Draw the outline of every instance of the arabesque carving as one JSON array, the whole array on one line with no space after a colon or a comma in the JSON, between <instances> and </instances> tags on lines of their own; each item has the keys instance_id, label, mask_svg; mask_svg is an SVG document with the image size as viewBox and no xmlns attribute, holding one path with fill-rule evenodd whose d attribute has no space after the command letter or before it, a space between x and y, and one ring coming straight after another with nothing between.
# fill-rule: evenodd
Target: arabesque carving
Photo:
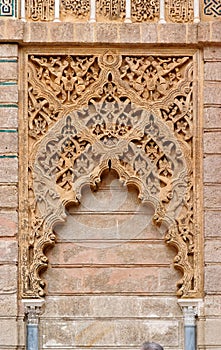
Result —
<instances>
[{"instance_id":1,"label":"arabesque carving","mask_svg":"<svg viewBox=\"0 0 221 350\"><path fill-rule=\"evenodd\" d=\"M178 288L177 293L180 297L199 295L200 291L199 257L197 253L199 242L199 236L194 203L195 185L193 175L193 90L192 83L193 61L192 56L146 55L126 55L104 50L94 55L56 55L52 56L30 55L28 61L28 150L28 197L25 202L29 207L28 216L23 228L22 261L22 295L39 298L43 296L45 284L41 277L41 270L47 267L47 259L44 253L46 246L54 244L55 238L53 231L54 225L65 220L65 205L78 204L81 200L81 189L86 185L96 188L104 171L111 168L117 172L120 179L126 186L132 184L138 188L141 203L151 203L155 209L153 220L155 225L167 227L164 240L178 250L173 264L182 271L183 277L177 284Z\"/></svg>"},{"instance_id":2,"label":"arabesque carving","mask_svg":"<svg viewBox=\"0 0 221 350\"><path fill-rule=\"evenodd\" d=\"M90 7L90 1L88 0L61 0L61 14L65 16L70 15L79 20L85 19L89 19Z\"/></svg>"},{"instance_id":3,"label":"arabesque carving","mask_svg":"<svg viewBox=\"0 0 221 350\"><path fill-rule=\"evenodd\" d=\"M192 22L194 18L194 9L193 0L183 0L177 1L169 0L165 0L166 19L171 22L182 23Z\"/></svg>"},{"instance_id":4,"label":"arabesque carving","mask_svg":"<svg viewBox=\"0 0 221 350\"><path fill-rule=\"evenodd\" d=\"M131 13L132 21L135 22L149 22L159 20L159 0L142 0L144 1L136 0L131 0Z\"/></svg>"}]
</instances>

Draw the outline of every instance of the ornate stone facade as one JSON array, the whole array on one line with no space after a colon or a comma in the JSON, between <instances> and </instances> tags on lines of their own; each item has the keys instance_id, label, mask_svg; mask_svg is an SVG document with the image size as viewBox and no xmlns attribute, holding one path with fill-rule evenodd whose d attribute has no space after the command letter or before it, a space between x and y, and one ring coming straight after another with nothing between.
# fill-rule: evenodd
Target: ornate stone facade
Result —
<instances>
[{"instance_id":1,"label":"ornate stone facade","mask_svg":"<svg viewBox=\"0 0 221 350\"><path fill-rule=\"evenodd\" d=\"M95 187L100 180L101 174L109 168L114 169L125 185L133 184L139 190L139 197L142 203L151 203L156 210L152 221L158 226L166 226L165 241L176 248L178 252L174 260L174 265L183 272L183 277L177 284L177 294L181 297L201 295L200 261L197 252L200 246L199 231L194 194L196 185L193 178L194 155L193 151L197 145L194 136L196 125L193 110L193 69L197 69L192 55L161 55L141 53L135 55L114 50L101 50L91 55L82 54L74 55L58 54L54 55L34 54L25 55L25 65L28 70L27 82L28 86L27 95L28 107L25 127L27 131L24 153L28 152L27 162L23 176L24 203L28 203L29 209L23 218L23 238L26 243L23 247L22 258L22 296L42 297L44 293L44 284L39 273L47 266L47 259L44 253L46 246L54 244L53 226L65 220L65 206L81 201L81 191L85 184Z\"/></svg>"}]
</instances>

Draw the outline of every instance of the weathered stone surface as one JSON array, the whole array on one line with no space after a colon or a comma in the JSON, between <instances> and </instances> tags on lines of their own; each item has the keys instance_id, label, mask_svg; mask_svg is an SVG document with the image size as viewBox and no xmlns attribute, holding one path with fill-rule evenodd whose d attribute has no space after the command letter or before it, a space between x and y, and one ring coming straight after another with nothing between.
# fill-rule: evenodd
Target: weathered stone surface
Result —
<instances>
[{"instance_id":1,"label":"weathered stone surface","mask_svg":"<svg viewBox=\"0 0 221 350\"><path fill-rule=\"evenodd\" d=\"M204 133L204 151L205 153L209 153L213 154L216 153L221 153L221 132L207 132L209 133Z\"/></svg>"},{"instance_id":2,"label":"weathered stone surface","mask_svg":"<svg viewBox=\"0 0 221 350\"><path fill-rule=\"evenodd\" d=\"M0 153L2 154L13 153L17 153L18 149L18 136L17 132L9 132L5 131L7 132L0 132Z\"/></svg>"},{"instance_id":3,"label":"weathered stone surface","mask_svg":"<svg viewBox=\"0 0 221 350\"><path fill-rule=\"evenodd\" d=\"M175 270L167 267L148 267L144 268L140 267L134 268L135 267L126 268L112 267L102 268L104 267L95 268L80 267L82 268L56 268L48 269L45 275L48 282L49 295L54 293L54 292L62 294L87 293L99 293L103 292L110 293L126 293L124 292L133 293L157 293L171 292L172 294L175 292L174 287L178 278Z\"/></svg>"},{"instance_id":4,"label":"weathered stone surface","mask_svg":"<svg viewBox=\"0 0 221 350\"><path fill-rule=\"evenodd\" d=\"M221 21L213 21L211 24L211 41L214 42L220 43L220 39L221 27Z\"/></svg>"},{"instance_id":5,"label":"weathered stone surface","mask_svg":"<svg viewBox=\"0 0 221 350\"><path fill-rule=\"evenodd\" d=\"M116 24L106 23L97 23L94 28L95 42L107 43L112 42L118 42L118 27Z\"/></svg>"},{"instance_id":6,"label":"weathered stone surface","mask_svg":"<svg viewBox=\"0 0 221 350\"><path fill-rule=\"evenodd\" d=\"M220 293L221 291L221 280L218 278L216 278L220 275L221 271L221 265L219 264L215 265L211 265L205 266L205 292L210 293Z\"/></svg>"},{"instance_id":7,"label":"weathered stone surface","mask_svg":"<svg viewBox=\"0 0 221 350\"><path fill-rule=\"evenodd\" d=\"M6 317L12 316L16 317L17 315L17 297L16 292L15 294L7 295L0 295L0 315Z\"/></svg>"},{"instance_id":8,"label":"weathered stone surface","mask_svg":"<svg viewBox=\"0 0 221 350\"><path fill-rule=\"evenodd\" d=\"M158 264L159 262L162 264L170 264L174 257L174 253L164 242L152 244L147 242L139 243L134 242L110 243L101 241L100 244L97 242L93 244L93 242L69 243L57 243L55 247L49 252L48 257L51 264L117 264Z\"/></svg>"},{"instance_id":9,"label":"weathered stone surface","mask_svg":"<svg viewBox=\"0 0 221 350\"><path fill-rule=\"evenodd\" d=\"M214 240L205 241L205 262L208 263L220 263L221 261L221 241L218 239L212 239Z\"/></svg>"},{"instance_id":10,"label":"weathered stone surface","mask_svg":"<svg viewBox=\"0 0 221 350\"><path fill-rule=\"evenodd\" d=\"M48 30L50 26L50 23L47 23L47 26L45 22L26 22L24 25L24 39L23 37L24 42L47 42L49 41L49 37Z\"/></svg>"},{"instance_id":11,"label":"weathered stone surface","mask_svg":"<svg viewBox=\"0 0 221 350\"><path fill-rule=\"evenodd\" d=\"M17 268L16 266L6 265L0 265L0 294L3 293L8 293L13 294L11 293L16 293L17 289L17 279L18 275L17 272Z\"/></svg>"},{"instance_id":12,"label":"weathered stone surface","mask_svg":"<svg viewBox=\"0 0 221 350\"><path fill-rule=\"evenodd\" d=\"M165 25L163 24L158 26L158 42L161 43L174 43L179 42L180 44L182 43L186 43L186 26L185 24L171 23L170 24L168 23L165 29Z\"/></svg>"},{"instance_id":13,"label":"weathered stone surface","mask_svg":"<svg viewBox=\"0 0 221 350\"><path fill-rule=\"evenodd\" d=\"M208 348L208 349L214 347L214 349L218 349L217 350L221 348L221 331L220 333L221 325L221 319L207 319L206 323L204 339L205 343L209 345Z\"/></svg>"},{"instance_id":14,"label":"weathered stone surface","mask_svg":"<svg viewBox=\"0 0 221 350\"><path fill-rule=\"evenodd\" d=\"M18 55L18 45L13 43L10 44L2 43L0 45L0 57L5 58L10 58L15 57L15 59Z\"/></svg>"},{"instance_id":15,"label":"weathered stone surface","mask_svg":"<svg viewBox=\"0 0 221 350\"><path fill-rule=\"evenodd\" d=\"M132 42L140 43L141 40L140 25L134 24L129 24L123 23L125 24L120 25L119 30L119 39L121 43L134 43Z\"/></svg>"},{"instance_id":16,"label":"weathered stone surface","mask_svg":"<svg viewBox=\"0 0 221 350\"><path fill-rule=\"evenodd\" d=\"M157 24L152 23L144 24L146 23L142 23L140 24L141 36L141 42L144 43L153 43L157 42L158 38L157 37Z\"/></svg>"},{"instance_id":17,"label":"weathered stone surface","mask_svg":"<svg viewBox=\"0 0 221 350\"><path fill-rule=\"evenodd\" d=\"M45 312L44 317L65 317L63 316L72 317L73 315L76 317L106 317L110 318L127 317L135 318L138 317L145 318L149 317L153 318L158 317L163 317L174 316L179 317L181 314L181 310L177 302L176 296L172 297L165 296L163 297L129 296L109 295L105 296L101 295L83 296L48 296L46 305L45 306Z\"/></svg>"},{"instance_id":18,"label":"weathered stone surface","mask_svg":"<svg viewBox=\"0 0 221 350\"><path fill-rule=\"evenodd\" d=\"M204 55L204 59L205 61L213 59L211 60L221 60L221 47L217 46L211 46L213 47L208 46L206 48L205 46L203 51Z\"/></svg>"},{"instance_id":19,"label":"weathered stone surface","mask_svg":"<svg viewBox=\"0 0 221 350\"><path fill-rule=\"evenodd\" d=\"M209 107L211 108L204 108L204 127L207 128L220 128L221 130L221 108L217 107L218 108Z\"/></svg>"},{"instance_id":20,"label":"weathered stone surface","mask_svg":"<svg viewBox=\"0 0 221 350\"><path fill-rule=\"evenodd\" d=\"M201 42L205 43L210 42L210 23L206 23L200 22L198 25L198 41Z\"/></svg>"},{"instance_id":21,"label":"weathered stone surface","mask_svg":"<svg viewBox=\"0 0 221 350\"><path fill-rule=\"evenodd\" d=\"M205 297L205 313L207 316L208 317L212 316L215 317L216 316L220 317L221 313L221 295L208 295L206 296Z\"/></svg>"},{"instance_id":22,"label":"weathered stone surface","mask_svg":"<svg viewBox=\"0 0 221 350\"><path fill-rule=\"evenodd\" d=\"M74 26L74 28L75 42L93 42L94 40L94 26L93 26L89 23L75 23Z\"/></svg>"},{"instance_id":23,"label":"weathered stone surface","mask_svg":"<svg viewBox=\"0 0 221 350\"><path fill-rule=\"evenodd\" d=\"M18 159L16 158L3 158L1 159L0 176L0 182L3 183L14 183L18 181Z\"/></svg>"},{"instance_id":24,"label":"weathered stone surface","mask_svg":"<svg viewBox=\"0 0 221 350\"><path fill-rule=\"evenodd\" d=\"M8 80L17 80L18 76L17 63L15 62L1 62L0 60L0 79L1 81Z\"/></svg>"},{"instance_id":25,"label":"weathered stone surface","mask_svg":"<svg viewBox=\"0 0 221 350\"><path fill-rule=\"evenodd\" d=\"M11 350L11 346L16 346L18 343L17 335L18 333L17 326L17 322L15 318L9 318L5 319L0 319L0 327L1 331L0 344L1 349L5 347L3 346L8 346L8 350L10 348Z\"/></svg>"},{"instance_id":26,"label":"weathered stone surface","mask_svg":"<svg viewBox=\"0 0 221 350\"><path fill-rule=\"evenodd\" d=\"M73 42L74 40L74 28L72 23L68 23L62 22L64 23L50 23L50 28L49 26L50 34L50 41L55 42Z\"/></svg>"},{"instance_id":27,"label":"weathered stone surface","mask_svg":"<svg viewBox=\"0 0 221 350\"><path fill-rule=\"evenodd\" d=\"M220 236L221 226L221 211L207 211L205 214L205 233L206 237L211 237Z\"/></svg>"},{"instance_id":28,"label":"weathered stone surface","mask_svg":"<svg viewBox=\"0 0 221 350\"><path fill-rule=\"evenodd\" d=\"M0 102L4 103L17 103L18 101L18 86L16 85L0 85Z\"/></svg>"},{"instance_id":29,"label":"weathered stone surface","mask_svg":"<svg viewBox=\"0 0 221 350\"><path fill-rule=\"evenodd\" d=\"M206 62L204 68L204 76L205 80L216 81L221 81L221 62Z\"/></svg>"},{"instance_id":30,"label":"weathered stone surface","mask_svg":"<svg viewBox=\"0 0 221 350\"><path fill-rule=\"evenodd\" d=\"M220 105L221 103L221 84L218 82L205 82L204 85L204 104Z\"/></svg>"},{"instance_id":31,"label":"weathered stone surface","mask_svg":"<svg viewBox=\"0 0 221 350\"><path fill-rule=\"evenodd\" d=\"M221 206L221 186L219 185L212 185L208 186L205 186L204 189L204 203L205 207L213 208L220 208Z\"/></svg>"},{"instance_id":32,"label":"weathered stone surface","mask_svg":"<svg viewBox=\"0 0 221 350\"><path fill-rule=\"evenodd\" d=\"M15 186L0 186L0 207L5 208L13 208L18 206L18 200L17 193L18 195L17 187Z\"/></svg>"},{"instance_id":33,"label":"weathered stone surface","mask_svg":"<svg viewBox=\"0 0 221 350\"><path fill-rule=\"evenodd\" d=\"M5 128L9 128L16 129L18 126L18 108L3 107L2 108L0 104L0 128L4 129Z\"/></svg>"},{"instance_id":34,"label":"weathered stone surface","mask_svg":"<svg viewBox=\"0 0 221 350\"><path fill-rule=\"evenodd\" d=\"M206 155L204 159L204 181L207 182L216 183L220 183L221 181L220 175L221 159L221 155Z\"/></svg>"},{"instance_id":35,"label":"weathered stone surface","mask_svg":"<svg viewBox=\"0 0 221 350\"><path fill-rule=\"evenodd\" d=\"M4 263L17 262L18 260L18 245L17 241L7 240L3 240L5 241L0 241L0 263Z\"/></svg>"}]
</instances>

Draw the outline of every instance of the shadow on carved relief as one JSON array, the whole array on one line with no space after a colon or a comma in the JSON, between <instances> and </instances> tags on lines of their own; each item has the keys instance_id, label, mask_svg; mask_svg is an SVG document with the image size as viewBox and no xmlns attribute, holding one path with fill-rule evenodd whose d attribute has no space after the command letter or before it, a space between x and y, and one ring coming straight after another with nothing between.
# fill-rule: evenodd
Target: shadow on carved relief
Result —
<instances>
[{"instance_id":1,"label":"shadow on carved relief","mask_svg":"<svg viewBox=\"0 0 221 350\"><path fill-rule=\"evenodd\" d=\"M47 259L44 253L44 248L55 243L53 228L67 219L66 208L71 205L77 205L83 201L82 191L86 187L95 189L101 181L102 174L111 171L115 172L124 186L137 187L139 200L142 205L149 204L155 209L150 221L165 235L165 241L176 248L177 254L173 263L183 274L182 279L178 281L178 296L182 297L197 294L199 286L196 252L197 232L194 210L193 153L193 122L192 75L193 65L191 56L120 55L110 51L104 51L96 55L85 55L71 56L59 55L49 56L33 55L29 56L28 98L29 104L29 231L23 253L22 269L23 294L38 297L44 295L44 282L38 274L47 267Z\"/></svg>"}]
</instances>

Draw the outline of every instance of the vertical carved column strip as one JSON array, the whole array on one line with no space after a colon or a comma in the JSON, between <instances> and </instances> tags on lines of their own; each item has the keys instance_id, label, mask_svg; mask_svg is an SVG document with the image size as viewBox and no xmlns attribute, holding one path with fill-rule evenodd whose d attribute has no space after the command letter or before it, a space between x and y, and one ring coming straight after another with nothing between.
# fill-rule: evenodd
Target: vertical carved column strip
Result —
<instances>
[{"instance_id":1,"label":"vertical carved column strip","mask_svg":"<svg viewBox=\"0 0 221 350\"><path fill-rule=\"evenodd\" d=\"M126 14L125 21L123 22L127 23L131 23L131 0L126 0Z\"/></svg>"},{"instance_id":2,"label":"vertical carved column strip","mask_svg":"<svg viewBox=\"0 0 221 350\"><path fill-rule=\"evenodd\" d=\"M202 299L179 299L178 302L182 310L184 319L184 349L187 350L195 350L197 349L196 326L196 316L200 316L200 311L203 302Z\"/></svg>"},{"instance_id":3,"label":"vertical carved column strip","mask_svg":"<svg viewBox=\"0 0 221 350\"><path fill-rule=\"evenodd\" d=\"M24 299L22 301L24 305L25 310L26 322L26 350L39 350L39 317L42 312L42 307L44 303L44 300L30 299Z\"/></svg>"},{"instance_id":4,"label":"vertical carved column strip","mask_svg":"<svg viewBox=\"0 0 221 350\"><path fill-rule=\"evenodd\" d=\"M54 15L54 22L59 22L60 20L60 0L55 0Z\"/></svg>"},{"instance_id":5,"label":"vertical carved column strip","mask_svg":"<svg viewBox=\"0 0 221 350\"><path fill-rule=\"evenodd\" d=\"M96 22L96 0L90 0L90 18L89 22L93 23Z\"/></svg>"},{"instance_id":6,"label":"vertical carved column strip","mask_svg":"<svg viewBox=\"0 0 221 350\"><path fill-rule=\"evenodd\" d=\"M194 23L199 23L200 21L200 14L199 16L200 12L200 1L198 0L194 0Z\"/></svg>"},{"instance_id":7,"label":"vertical carved column strip","mask_svg":"<svg viewBox=\"0 0 221 350\"><path fill-rule=\"evenodd\" d=\"M25 0L21 0L20 3L20 13L21 19L22 21L26 21L26 17L25 6Z\"/></svg>"},{"instance_id":8,"label":"vertical carved column strip","mask_svg":"<svg viewBox=\"0 0 221 350\"><path fill-rule=\"evenodd\" d=\"M159 19L159 23L163 24L166 23L165 16L165 0L160 0L160 8L159 10L160 14L159 12L160 17Z\"/></svg>"}]
</instances>

